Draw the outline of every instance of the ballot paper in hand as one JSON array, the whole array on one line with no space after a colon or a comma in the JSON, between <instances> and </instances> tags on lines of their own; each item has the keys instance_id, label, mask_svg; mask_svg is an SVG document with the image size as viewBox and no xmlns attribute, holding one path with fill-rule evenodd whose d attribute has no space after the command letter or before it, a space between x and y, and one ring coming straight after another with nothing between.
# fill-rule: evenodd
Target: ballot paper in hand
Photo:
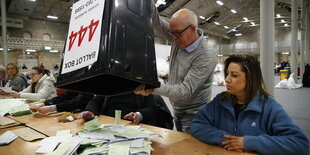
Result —
<instances>
[{"instance_id":1,"label":"ballot paper in hand","mask_svg":"<svg viewBox=\"0 0 310 155\"><path fill-rule=\"evenodd\" d=\"M99 128L101 124L99 121L98 117L96 115L94 119L90 121L85 123L84 125L84 129L88 130L86 131L91 131L99 129Z\"/></svg>"},{"instance_id":2,"label":"ballot paper in hand","mask_svg":"<svg viewBox=\"0 0 310 155\"><path fill-rule=\"evenodd\" d=\"M17 138L18 136L14 134L14 133L10 131L7 131L1 135L0 138L0 145L3 145L8 144Z\"/></svg>"}]
</instances>

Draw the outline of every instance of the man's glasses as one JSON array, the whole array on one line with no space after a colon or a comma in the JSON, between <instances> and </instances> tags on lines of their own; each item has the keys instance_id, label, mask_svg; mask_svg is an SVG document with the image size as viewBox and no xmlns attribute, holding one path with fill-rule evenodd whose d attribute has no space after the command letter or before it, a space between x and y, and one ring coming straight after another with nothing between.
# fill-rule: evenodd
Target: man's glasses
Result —
<instances>
[{"instance_id":1,"label":"man's glasses","mask_svg":"<svg viewBox=\"0 0 310 155\"><path fill-rule=\"evenodd\" d=\"M40 73L28 73L27 75L31 78L35 75Z\"/></svg>"},{"instance_id":2,"label":"man's glasses","mask_svg":"<svg viewBox=\"0 0 310 155\"><path fill-rule=\"evenodd\" d=\"M178 38L181 37L182 33L186 31L191 25L192 24L189 25L182 30L181 31L177 31L173 32L171 31L168 33L172 36L173 35Z\"/></svg>"}]
</instances>

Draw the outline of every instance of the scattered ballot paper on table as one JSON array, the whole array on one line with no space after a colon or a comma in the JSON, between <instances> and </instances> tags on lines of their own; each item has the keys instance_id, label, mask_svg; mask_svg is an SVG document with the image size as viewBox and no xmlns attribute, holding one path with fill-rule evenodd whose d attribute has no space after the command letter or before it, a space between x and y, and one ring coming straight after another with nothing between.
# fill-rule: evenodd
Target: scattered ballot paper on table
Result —
<instances>
[{"instance_id":1,"label":"scattered ballot paper on table","mask_svg":"<svg viewBox=\"0 0 310 155\"><path fill-rule=\"evenodd\" d=\"M14 134L14 133L10 131L7 131L1 135L0 138L0 145L3 145L8 144L17 138L18 136Z\"/></svg>"},{"instance_id":2,"label":"scattered ballot paper on table","mask_svg":"<svg viewBox=\"0 0 310 155\"><path fill-rule=\"evenodd\" d=\"M16 121L6 117L0 116L0 124L1 126L15 123Z\"/></svg>"}]
</instances>

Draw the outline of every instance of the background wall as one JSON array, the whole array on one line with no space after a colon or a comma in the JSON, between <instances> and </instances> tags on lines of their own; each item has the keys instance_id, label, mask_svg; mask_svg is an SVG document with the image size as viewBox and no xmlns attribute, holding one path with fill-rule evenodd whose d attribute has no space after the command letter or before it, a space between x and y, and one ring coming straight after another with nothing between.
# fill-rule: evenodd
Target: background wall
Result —
<instances>
[{"instance_id":1,"label":"background wall","mask_svg":"<svg viewBox=\"0 0 310 155\"><path fill-rule=\"evenodd\" d=\"M52 41L65 41L65 39L67 35L68 28L68 24L54 22L32 19L28 19L30 20L23 20L23 28L15 28L9 27L7 28L8 32L8 38L19 38L27 40L31 40ZM44 50L44 46L42 44L42 49L37 51L38 52L31 52L27 54L39 56L38 57L38 63L37 65L43 64L47 69L52 69L55 65L56 64L60 65L62 50L57 53L52 53L47 50ZM8 62L12 62L18 64L18 56L24 55L22 51L26 49L16 49L18 50L13 50L8 51ZM3 64L3 52L0 51L0 64ZM29 33L31 35L31 39L23 37L25 32ZM23 64L19 64L19 66L21 65Z\"/></svg>"}]
</instances>

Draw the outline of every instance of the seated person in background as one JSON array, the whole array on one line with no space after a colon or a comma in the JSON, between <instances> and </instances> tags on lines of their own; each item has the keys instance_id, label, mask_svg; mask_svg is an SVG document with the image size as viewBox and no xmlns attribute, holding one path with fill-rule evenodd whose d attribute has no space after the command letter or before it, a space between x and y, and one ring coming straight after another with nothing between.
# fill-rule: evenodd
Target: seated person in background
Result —
<instances>
[{"instance_id":1,"label":"seated person in background","mask_svg":"<svg viewBox=\"0 0 310 155\"><path fill-rule=\"evenodd\" d=\"M6 82L6 69L2 66L0 66L0 88L5 86Z\"/></svg>"},{"instance_id":2,"label":"seated person in background","mask_svg":"<svg viewBox=\"0 0 310 155\"><path fill-rule=\"evenodd\" d=\"M203 107L197 114L193 120L190 131L193 136L202 141L209 144L218 145L222 146L224 149L234 151L254 151L263 154L289 154L308 155L309 151L309 141L304 133L292 120L279 103L265 91L264 84L260 67L259 62L252 56L244 54L236 54L229 57L225 60L225 67L224 69L227 91L220 93L208 104Z\"/></svg>"},{"instance_id":3,"label":"seated person in background","mask_svg":"<svg viewBox=\"0 0 310 155\"><path fill-rule=\"evenodd\" d=\"M61 112L65 111L70 112L75 111L79 109L81 110L85 110L86 105L88 104L89 100L93 98L93 95L86 94L68 91L66 91L66 92L55 97L49 100L46 100L44 103L40 104L33 105L29 108L32 112L36 112L38 111L40 113L45 114L49 112L55 112L53 111Z\"/></svg>"},{"instance_id":4,"label":"seated person in background","mask_svg":"<svg viewBox=\"0 0 310 155\"><path fill-rule=\"evenodd\" d=\"M28 86L26 76L22 74L19 74L19 70L18 65L17 67L14 63L10 63L6 66L7 74L7 82L5 86L6 87L11 87L12 90L18 92L22 91L24 89ZM6 93L0 90L0 94L6 94Z\"/></svg>"},{"instance_id":5,"label":"seated person in background","mask_svg":"<svg viewBox=\"0 0 310 155\"><path fill-rule=\"evenodd\" d=\"M121 117L125 119L132 120L135 124L142 123L153 125L156 125L156 120L158 112L158 106L156 105L154 95L145 96L137 95L133 93L129 93L131 94L127 94L110 97L98 96L98 95L91 99L87 106L85 110L91 112L96 115L100 115L101 114L113 117L115 116L115 110L122 110Z\"/></svg>"},{"instance_id":6,"label":"seated person in background","mask_svg":"<svg viewBox=\"0 0 310 155\"><path fill-rule=\"evenodd\" d=\"M54 84L56 81L54 77L50 73L48 70L38 67L33 67L28 74L31 79L30 81L30 85L20 93L14 92L12 94L13 97L16 98L25 98L30 100L37 101L41 99L51 99L56 96L56 90L54 86Z\"/></svg>"}]
</instances>

